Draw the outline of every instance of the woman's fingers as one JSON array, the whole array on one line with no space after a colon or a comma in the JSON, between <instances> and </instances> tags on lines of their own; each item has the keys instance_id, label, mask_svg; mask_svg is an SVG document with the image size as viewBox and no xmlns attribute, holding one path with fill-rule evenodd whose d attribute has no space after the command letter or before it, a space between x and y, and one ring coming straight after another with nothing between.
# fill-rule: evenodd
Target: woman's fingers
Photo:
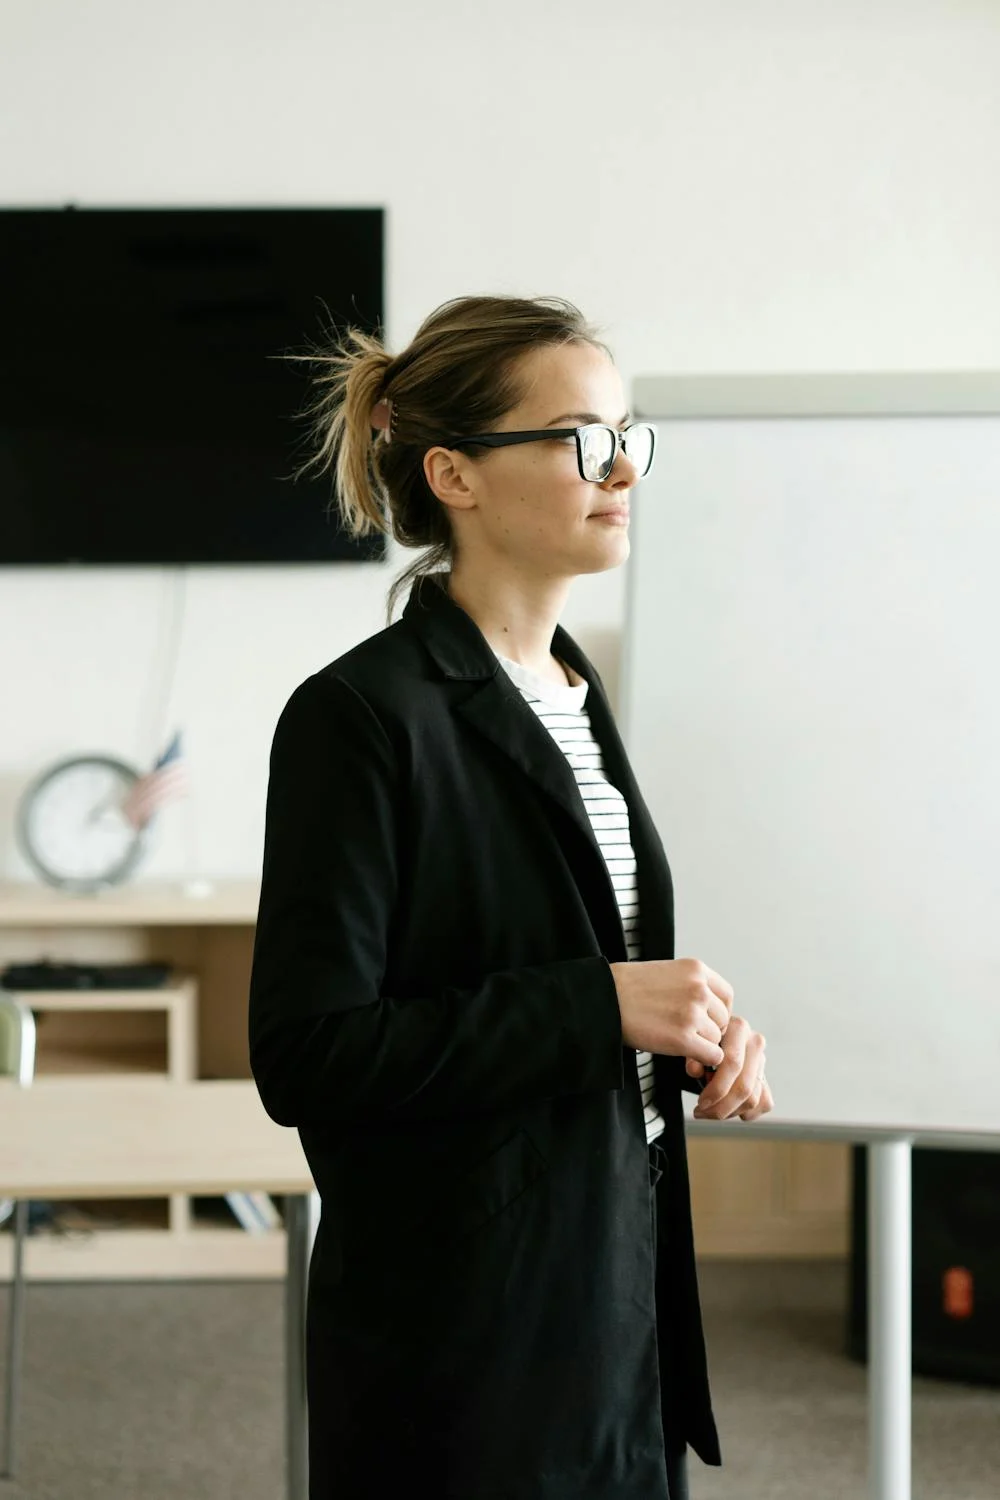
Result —
<instances>
[{"instance_id":1,"label":"woman's fingers","mask_svg":"<svg viewBox=\"0 0 1000 1500\"><path fill-rule=\"evenodd\" d=\"M731 1014L734 997L733 987L720 975L706 965L702 965L705 980L713 994L719 997L725 1006L727 1014Z\"/></svg>"},{"instance_id":2,"label":"woman's fingers","mask_svg":"<svg viewBox=\"0 0 1000 1500\"><path fill-rule=\"evenodd\" d=\"M722 1034L726 1033L732 1019L730 1011L724 1002L715 993L710 992L705 1008L708 1015L717 1026Z\"/></svg>"},{"instance_id":3,"label":"woman's fingers","mask_svg":"<svg viewBox=\"0 0 1000 1500\"><path fill-rule=\"evenodd\" d=\"M737 1116L744 1121L754 1121L774 1108L773 1096L764 1076L766 1056L766 1038L760 1033L754 1032L744 1017L732 1016L722 1038L724 1059L702 1092L694 1111L694 1118L726 1119ZM707 1070L698 1055L686 1058L686 1072L693 1078L702 1078Z\"/></svg>"},{"instance_id":4,"label":"woman's fingers","mask_svg":"<svg viewBox=\"0 0 1000 1500\"><path fill-rule=\"evenodd\" d=\"M696 1033L689 1043L692 1050L691 1055L704 1066L711 1067L718 1067L724 1059L725 1055L721 1046Z\"/></svg>"},{"instance_id":5,"label":"woman's fingers","mask_svg":"<svg viewBox=\"0 0 1000 1500\"><path fill-rule=\"evenodd\" d=\"M774 1106L774 1099L767 1081L762 1079L760 1088L749 1109L741 1114L740 1118L746 1122L752 1122L772 1110Z\"/></svg>"},{"instance_id":6,"label":"woman's fingers","mask_svg":"<svg viewBox=\"0 0 1000 1500\"><path fill-rule=\"evenodd\" d=\"M702 1092L694 1111L695 1118L726 1118L744 1105L749 1091L741 1091L739 1083L742 1073L742 1059L727 1051L725 1060L716 1070L712 1080Z\"/></svg>"},{"instance_id":7,"label":"woman's fingers","mask_svg":"<svg viewBox=\"0 0 1000 1500\"><path fill-rule=\"evenodd\" d=\"M695 1118L727 1119L754 1107L754 1095L759 1092L764 1065L765 1039L760 1033L753 1032L744 1018L733 1017L724 1043L725 1061L716 1071L712 1081L701 1094L694 1112Z\"/></svg>"}]
</instances>

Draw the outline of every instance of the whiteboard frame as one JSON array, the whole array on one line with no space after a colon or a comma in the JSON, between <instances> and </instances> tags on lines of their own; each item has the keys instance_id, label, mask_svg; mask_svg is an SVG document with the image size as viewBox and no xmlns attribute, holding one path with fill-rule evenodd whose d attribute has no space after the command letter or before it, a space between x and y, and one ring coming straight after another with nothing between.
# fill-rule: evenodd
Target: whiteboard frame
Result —
<instances>
[{"instance_id":1,"label":"whiteboard frame","mask_svg":"<svg viewBox=\"0 0 1000 1500\"><path fill-rule=\"evenodd\" d=\"M635 416L647 420L742 417L952 415L997 414L1000 410L1000 370L875 373L821 372L753 374L713 374L637 377L632 384Z\"/></svg>"}]
</instances>

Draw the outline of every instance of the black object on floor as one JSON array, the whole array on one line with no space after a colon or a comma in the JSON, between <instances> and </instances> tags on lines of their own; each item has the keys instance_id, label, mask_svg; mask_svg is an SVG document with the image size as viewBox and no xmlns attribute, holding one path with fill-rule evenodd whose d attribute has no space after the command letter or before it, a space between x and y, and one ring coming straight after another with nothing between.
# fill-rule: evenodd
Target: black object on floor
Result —
<instances>
[{"instance_id":1,"label":"black object on floor","mask_svg":"<svg viewBox=\"0 0 1000 1500\"><path fill-rule=\"evenodd\" d=\"M912 1235L913 1253L912 1372L977 1384L1000 1386L1000 1152L912 1149ZM864 1146L853 1147L852 1228L848 1338L848 1355L864 1364L868 1357L867 1193L868 1153Z\"/></svg>"}]
</instances>

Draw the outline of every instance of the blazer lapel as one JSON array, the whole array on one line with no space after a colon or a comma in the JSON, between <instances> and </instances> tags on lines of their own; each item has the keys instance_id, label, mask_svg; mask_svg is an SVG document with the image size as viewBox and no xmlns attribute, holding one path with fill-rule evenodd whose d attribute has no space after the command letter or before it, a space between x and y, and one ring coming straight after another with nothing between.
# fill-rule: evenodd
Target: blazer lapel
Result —
<instances>
[{"instance_id":1,"label":"blazer lapel","mask_svg":"<svg viewBox=\"0 0 1000 1500\"><path fill-rule=\"evenodd\" d=\"M446 677L480 684L454 705L454 712L504 753L569 822L573 836L582 842L583 869L574 864L574 874L590 910L603 947L613 959L626 959L627 949L613 886L570 766L554 741L503 669L474 621L429 574L416 581L403 615L416 629ZM588 707L594 686L591 666L560 627L555 640L564 643L565 658L589 682ZM595 737L601 739L595 723Z\"/></svg>"}]
</instances>

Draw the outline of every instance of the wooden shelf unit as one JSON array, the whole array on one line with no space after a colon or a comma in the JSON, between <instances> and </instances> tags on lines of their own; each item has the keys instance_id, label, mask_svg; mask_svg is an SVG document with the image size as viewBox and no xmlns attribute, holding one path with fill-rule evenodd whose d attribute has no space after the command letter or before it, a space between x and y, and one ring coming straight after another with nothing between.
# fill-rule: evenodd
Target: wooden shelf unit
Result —
<instances>
[{"instance_id":1,"label":"wooden shelf unit","mask_svg":"<svg viewBox=\"0 0 1000 1500\"><path fill-rule=\"evenodd\" d=\"M165 985L150 989L23 990L19 997L32 1008L36 1022L35 1079L57 1087L61 1079L77 1081L84 1075L98 1088L113 1078L168 1077L175 1081L190 1081L197 1077L196 1041L197 981L193 975L176 975ZM173 1234L186 1232L193 1226L189 1196L175 1193L166 1204L166 1230ZM135 1205L122 1204L117 1212L127 1220L141 1219L143 1201ZM119 1232L116 1226L105 1233Z\"/></svg>"},{"instance_id":2,"label":"wooden shelf unit","mask_svg":"<svg viewBox=\"0 0 1000 1500\"><path fill-rule=\"evenodd\" d=\"M206 896L187 895L178 882L142 882L90 896L68 895L41 885L0 883L0 966L44 960L91 963L159 961L177 969L168 985L153 989L20 992L37 1016L36 1087L55 1088L87 1078L98 1088L131 1079L249 1078L246 1006L259 887L252 881L219 880ZM284 1272L285 1232L247 1233L233 1220L231 1226L199 1219L187 1194L169 1198L80 1202L80 1223L92 1225L85 1233L32 1233L25 1247L26 1276L34 1280L222 1278L279 1278ZM10 1277L11 1235L0 1233L0 1278ZM103 1207L108 1212L108 1227L99 1224Z\"/></svg>"}]
</instances>

